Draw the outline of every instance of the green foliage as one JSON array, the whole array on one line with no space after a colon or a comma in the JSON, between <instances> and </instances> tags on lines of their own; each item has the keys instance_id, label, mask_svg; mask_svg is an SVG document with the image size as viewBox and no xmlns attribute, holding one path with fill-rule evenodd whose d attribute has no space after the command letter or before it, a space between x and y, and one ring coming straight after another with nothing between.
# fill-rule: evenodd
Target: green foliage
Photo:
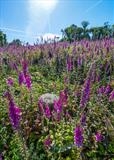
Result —
<instances>
[{"instance_id":1,"label":"green foliage","mask_svg":"<svg viewBox=\"0 0 114 160\"><path fill-rule=\"evenodd\" d=\"M1 30L0 33L0 47L5 45L6 43L7 45L7 41L6 34L4 34Z\"/></svg>"},{"instance_id":2,"label":"green foliage","mask_svg":"<svg viewBox=\"0 0 114 160\"><path fill-rule=\"evenodd\" d=\"M19 46L23 44L22 43L20 39L14 39L10 44L11 46L11 44Z\"/></svg>"},{"instance_id":3,"label":"green foliage","mask_svg":"<svg viewBox=\"0 0 114 160\"><path fill-rule=\"evenodd\" d=\"M105 22L103 26L97 27L92 27L88 29L89 22L87 21L82 21L81 23L82 27L78 27L78 26L74 24L68 27L63 30L63 28L61 31L63 36L62 41L68 41L72 42L76 40L88 39L97 40L109 37L111 38L112 37L113 39L114 35L114 27L113 27L114 25L110 26L112 25L109 25L109 22Z\"/></svg>"}]
</instances>

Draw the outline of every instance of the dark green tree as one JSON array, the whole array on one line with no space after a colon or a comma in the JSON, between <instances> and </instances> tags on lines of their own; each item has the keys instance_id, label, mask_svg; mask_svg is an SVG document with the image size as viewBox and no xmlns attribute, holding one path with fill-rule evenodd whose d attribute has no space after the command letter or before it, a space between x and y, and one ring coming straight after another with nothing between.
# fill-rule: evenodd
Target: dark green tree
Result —
<instances>
[{"instance_id":1,"label":"dark green tree","mask_svg":"<svg viewBox=\"0 0 114 160\"><path fill-rule=\"evenodd\" d=\"M22 43L20 39L15 39L9 44L13 44L18 46L22 45Z\"/></svg>"},{"instance_id":2,"label":"dark green tree","mask_svg":"<svg viewBox=\"0 0 114 160\"><path fill-rule=\"evenodd\" d=\"M109 25L109 22L105 22L104 25L96 27L90 27L92 28L88 29L89 22L88 21L84 21L81 23L82 27L78 27L77 25L73 24L71 26L67 27L66 28L61 30L62 34L62 41L65 41L63 40L67 41L72 42L76 40L82 40L83 38L88 39L97 40L105 38L112 38L110 37L114 38L114 23L111 27L111 25Z\"/></svg>"},{"instance_id":3,"label":"dark green tree","mask_svg":"<svg viewBox=\"0 0 114 160\"><path fill-rule=\"evenodd\" d=\"M1 30L0 32L0 46L3 46L7 44L7 41L6 34L4 34Z\"/></svg>"},{"instance_id":4,"label":"dark green tree","mask_svg":"<svg viewBox=\"0 0 114 160\"><path fill-rule=\"evenodd\" d=\"M114 38L114 23L111 27L111 37Z\"/></svg>"},{"instance_id":5,"label":"dark green tree","mask_svg":"<svg viewBox=\"0 0 114 160\"><path fill-rule=\"evenodd\" d=\"M80 40L82 38L83 28L79 27L77 27L77 25L72 24L72 25L68 27L63 30L64 29L61 30L62 34L62 39L68 41L72 42L76 40Z\"/></svg>"},{"instance_id":6,"label":"dark green tree","mask_svg":"<svg viewBox=\"0 0 114 160\"><path fill-rule=\"evenodd\" d=\"M89 37L89 30L87 28L90 23L87 21L82 21L81 24L83 28L83 38L84 38L88 39Z\"/></svg>"},{"instance_id":7,"label":"dark green tree","mask_svg":"<svg viewBox=\"0 0 114 160\"><path fill-rule=\"evenodd\" d=\"M86 30L86 29L89 24L89 22L87 21L82 21L81 24L84 30Z\"/></svg>"}]
</instances>

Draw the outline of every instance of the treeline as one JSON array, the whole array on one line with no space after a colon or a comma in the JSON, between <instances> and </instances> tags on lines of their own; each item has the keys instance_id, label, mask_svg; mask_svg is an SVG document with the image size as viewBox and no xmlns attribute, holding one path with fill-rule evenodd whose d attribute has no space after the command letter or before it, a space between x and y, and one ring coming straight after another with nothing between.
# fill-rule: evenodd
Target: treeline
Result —
<instances>
[{"instance_id":1,"label":"treeline","mask_svg":"<svg viewBox=\"0 0 114 160\"><path fill-rule=\"evenodd\" d=\"M68 41L72 42L76 40L88 39L91 40L99 40L107 37L110 38L114 38L114 23L113 25L109 25L109 22L105 22L103 26L95 27L88 28L90 27L88 27L90 23L87 21L82 21L81 26L82 27L76 26L78 25L73 24L70 26L66 28L61 30L62 34L62 40L60 41Z\"/></svg>"},{"instance_id":2,"label":"treeline","mask_svg":"<svg viewBox=\"0 0 114 160\"><path fill-rule=\"evenodd\" d=\"M12 42L8 43L7 39L7 35L4 33L2 33L4 32L0 30L0 47L1 47L7 44L12 44L21 45L22 43L20 39L14 39Z\"/></svg>"},{"instance_id":3,"label":"treeline","mask_svg":"<svg viewBox=\"0 0 114 160\"><path fill-rule=\"evenodd\" d=\"M82 21L81 26L82 27L76 26L78 25L73 24L70 26L66 28L61 30L62 34L62 39L59 41L67 41L72 42L77 40L79 41L83 39L94 40L99 40L105 38L114 38L114 23L113 25L109 25L109 22L105 22L103 26L95 27L90 27L92 28L87 27L91 24L87 21ZM0 32L0 46L3 46L7 44L12 44L21 45L22 43L19 39L15 39L11 42L9 43L7 42L7 38L6 34L4 34L1 30Z\"/></svg>"}]
</instances>

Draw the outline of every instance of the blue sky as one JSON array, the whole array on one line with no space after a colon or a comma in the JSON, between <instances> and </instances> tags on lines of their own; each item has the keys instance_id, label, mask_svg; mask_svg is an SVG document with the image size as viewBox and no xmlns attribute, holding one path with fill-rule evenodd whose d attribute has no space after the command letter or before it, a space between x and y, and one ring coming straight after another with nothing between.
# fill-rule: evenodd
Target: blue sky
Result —
<instances>
[{"instance_id":1,"label":"blue sky","mask_svg":"<svg viewBox=\"0 0 114 160\"><path fill-rule=\"evenodd\" d=\"M55 34L60 35L61 33L61 29L63 29L68 26L72 24L76 24L80 26L82 21L85 20L89 21L90 23L89 27L94 26L98 26L103 25L104 22L108 21L111 23L109 24L114 24L114 0L0 0L0 29L4 31L7 35L9 41L10 41L15 38L18 38L24 41L34 42L38 36L42 35L47 36L47 35L52 36L52 34Z\"/></svg>"}]
</instances>

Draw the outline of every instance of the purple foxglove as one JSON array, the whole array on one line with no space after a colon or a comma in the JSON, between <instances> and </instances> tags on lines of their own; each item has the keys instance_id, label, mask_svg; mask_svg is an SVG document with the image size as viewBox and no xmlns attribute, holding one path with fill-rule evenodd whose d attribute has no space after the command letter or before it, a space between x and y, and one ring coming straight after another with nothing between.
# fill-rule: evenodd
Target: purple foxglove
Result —
<instances>
[{"instance_id":1,"label":"purple foxglove","mask_svg":"<svg viewBox=\"0 0 114 160\"><path fill-rule=\"evenodd\" d=\"M38 102L39 111L43 113L44 115L44 110L43 101L41 98Z\"/></svg>"},{"instance_id":2,"label":"purple foxglove","mask_svg":"<svg viewBox=\"0 0 114 160\"><path fill-rule=\"evenodd\" d=\"M30 74L26 74L25 79L25 83L27 88L30 89L31 89L32 84L31 79L31 78Z\"/></svg>"},{"instance_id":3,"label":"purple foxglove","mask_svg":"<svg viewBox=\"0 0 114 160\"><path fill-rule=\"evenodd\" d=\"M27 74L28 70L28 62L25 60L22 61L22 66L24 74L25 76Z\"/></svg>"},{"instance_id":4,"label":"purple foxglove","mask_svg":"<svg viewBox=\"0 0 114 160\"><path fill-rule=\"evenodd\" d=\"M110 94L109 98L109 102L114 102L114 89Z\"/></svg>"},{"instance_id":5,"label":"purple foxglove","mask_svg":"<svg viewBox=\"0 0 114 160\"><path fill-rule=\"evenodd\" d=\"M83 134L83 129L79 126L77 126L74 131L74 144L78 146L79 147L81 147L83 144L83 139L84 141Z\"/></svg>"},{"instance_id":6,"label":"purple foxglove","mask_svg":"<svg viewBox=\"0 0 114 160\"><path fill-rule=\"evenodd\" d=\"M49 135L44 141L44 145L47 149L48 148L51 146L52 142L51 138L50 137Z\"/></svg>"},{"instance_id":7,"label":"purple foxglove","mask_svg":"<svg viewBox=\"0 0 114 160\"><path fill-rule=\"evenodd\" d=\"M82 63L82 58L80 57L78 57L77 62L77 66L80 67L81 66L83 62Z\"/></svg>"},{"instance_id":8,"label":"purple foxglove","mask_svg":"<svg viewBox=\"0 0 114 160\"><path fill-rule=\"evenodd\" d=\"M84 112L81 116L80 122L82 126L85 126L86 122L86 114Z\"/></svg>"},{"instance_id":9,"label":"purple foxglove","mask_svg":"<svg viewBox=\"0 0 114 160\"><path fill-rule=\"evenodd\" d=\"M12 99L12 97L9 91L5 91L3 94L3 96L9 100L10 102Z\"/></svg>"},{"instance_id":10,"label":"purple foxglove","mask_svg":"<svg viewBox=\"0 0 114 160\"><path fill-rule=\"evenodd\" d=\"M73 63L71 57L68 56L66 60L67 68L68 73L70 71L73 69Z\"/></svg>"},{"instance_id":11,"label":"purple foxglove","mask_svg":"<svg viewBox=\"0 0 114 160\"><path fill-rule=\"evenodd\" d=\"M59 96L62 103L63 104L67 104L68 94L67 96L67 91L65 90L60 92L60 96Z\"/></svg>"},{"instance_id":12,"label":"purple foxglove","mask_svg":"<svg viewBox=\"0 0 114 160\"><path fill-rule=\"evenodd\" d=\"M105 86L101 86L98 90L98 94L101 95L105 93Z\"/></svg>"},{"instance_id":13,"label":"purple foxglove","mask_svg":"<svg viewBox=\"0 0 114 160\"><path fill-rule=\"evenodd\" d=\"M105 87L105 93L106 95L110 93L111 91L112 90L110 85L107 85L106 89Z\"/></svg>"},{"instance_id":14,"label":"purple foxglove","mask_svg":"<svg viewBox=\"0 0 114 160\"><path fill-rule=\"evenodd\" d=\"M83 87L82 94L80 102L80 107L85 107L89 99L90 93L90 79L88 78L85 82Z\"/></svg>"},{"instance_id":15,"label":"purple foxglove","mask_svg":"<svg viewBox=\"0 0 114 160\"><path fill-rule=\"evenodd\" d=\"M54 103L54 108L57 113L61 113L62 109L62 103L60 99L59 100L55 100Z\"/></svg>"},{"instance_id":16,"label":"purple foxglove","mask_svg":"<svg viewBox=\"0 0 114 160\"><path fill-rule=\"evenodd\" d=\"M19 84L20 85L24 84L25 82L25 77L23 72L21 71L19 74L18 78Z\"/></svg>"},{"instance_id":17,"label":"purple foxglove","mask_svg":"<svg viewBox=\"0 0 114 160\"><path fill-rule=\"evenodd\" d=\"M46 105L45 110L45 114L46 118L50 119L51 115L51 113L50 109L48 105Z\"/></svg>"},{"instance_id":18,"label":"purple foxglove","mask_svg":"<svg viewBox=\"0 0 114 160\"><path fill-rule=\"evenodd\" d=\"M6 81L6 82L9 87L13 86L14 80L13 82L13 78L9 77Z\"/></svg>"},{"instance_id":19,"label":"purple foxglove","mask_svg":"<svg viewBox=\"0 0 114 160\"><path fill-rule=\"evenodd\" d=\"M15 105L13 101L10 101L9 104L9 116L12 126L14 129L18 129L21 117L21 109L17 106Z\"/></svg>"},{"instance_id":20,"label":"purple foxglove","mask_svg":"<svg viewBox=\"0 0 114 160\"><path fill-rule=\"evenodd\" d=\"M103 138L102 134L99 132L98 131L95 135L95 139L97 142L101 142Z\"/></svg>"},{"instance_id":21,"label":"purple foxglove","mask_svg":"<svg viewBox=\"0 0 114 160\"><path fill-rule=\"evenodd\" d=\"M0 156L0 160L3 160L2 155L1 153Z\"/></svg>"}]
</instances>

